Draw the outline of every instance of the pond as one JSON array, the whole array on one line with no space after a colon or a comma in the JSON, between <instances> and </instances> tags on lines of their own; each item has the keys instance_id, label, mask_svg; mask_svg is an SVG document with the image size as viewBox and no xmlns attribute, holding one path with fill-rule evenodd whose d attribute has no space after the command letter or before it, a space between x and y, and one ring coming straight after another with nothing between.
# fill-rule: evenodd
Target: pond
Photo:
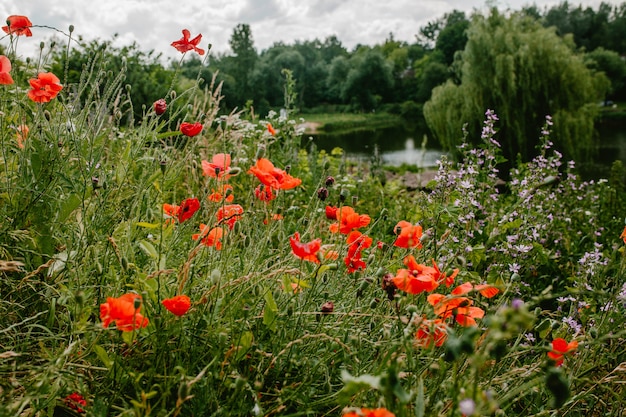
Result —
<instances>
[{"instance_id":1,"label":"pond","mask_svg":"<svg viewBox=\"0 0 626 417\"><path fill-rule=\"evenodd\" d=\"M406 164L428 169L438 166L436 162L445 153L431 137L426 129L407 130L406 128L399 126L346 132L305 135L304 139L316 145L318 149L329 151L336 147L342 148L349 159L367 161L371 160L376 151L384 164L395 166ZM597 125L598 141L598 151L591 161L584 164L578 164L583 178L588 179L606 178L609 174L611 165L615 160L621 160L626 167L626 121L613 122Z\"/></svg>"}]
</instances>

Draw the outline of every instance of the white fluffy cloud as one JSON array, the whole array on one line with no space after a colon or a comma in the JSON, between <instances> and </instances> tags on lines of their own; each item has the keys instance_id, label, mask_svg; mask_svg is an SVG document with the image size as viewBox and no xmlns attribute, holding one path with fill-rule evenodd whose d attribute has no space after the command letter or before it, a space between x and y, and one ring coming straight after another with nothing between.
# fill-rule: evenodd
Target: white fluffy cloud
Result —
<instances>
[{"instance_id":1,"label":"white fluffy cloud","mask_svg":"<svg viewBox=\"0 0 626 417\"><path fill-rule=\"evenodd\" d=\"M16 14L29 16L34 25L46 26L66 32L71 23L75 28L74 36L87 40L96 39L109 40L117 33L117 44L124 45L135 42L145 51L153 50L168 58L176 58L178 53L169 45L173 41L179 39L183 28L189 29L194 37L198 32L203 34L202 47L212 43L214 52L229 52L228 41L237 23L250 24L257 51L265 50L275 42L291 43L297 40L323 39L333 34L349 49L359 44L371 45L381 43L392 33L397 40L412 42L421 27L455 9L471 13L473 9L486 10L484 0L428 0L424 1L406 0L383 1L377 0L112 0L103 1L61 0L46 3L39 0L22 0L0 3L0 17ZM40 41L56 34L53 29L35 27L33 39L19 38L18 53L28 56L36 55ZM499 8L515 10L532 2L542 9L560 3L559 0L539 1L509 0L495 3ZM596 8L602 0L570 1L572 5L582 4ZM0 43L7 47L9 38L5 37ZM620 4L621 0L609 0L608 3Z\"/></svg>"}]
</instances>

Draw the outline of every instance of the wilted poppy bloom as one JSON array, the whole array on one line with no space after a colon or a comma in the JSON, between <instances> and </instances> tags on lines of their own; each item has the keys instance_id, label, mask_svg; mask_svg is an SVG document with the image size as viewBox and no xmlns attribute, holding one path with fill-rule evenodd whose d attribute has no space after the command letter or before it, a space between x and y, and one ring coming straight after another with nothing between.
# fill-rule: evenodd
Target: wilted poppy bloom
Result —
<instances>
[{"instance_id":1,"label":"wilted poppy bloom","mask_svg":"<svg viewBox=\"0 0 626 417\"><path fill-rule=\"evenodd\" d=\"M371 237L362 234L358 231L353 231L348 234L347 240L348 250L347 255L344 259L344 263L348 269L348 273L352 273L366 268L366 264L362 259L362 250L371 247L373 240Z\"/></svg>"},{"instance_id":2,"label":"wilted poppy bloom","mask_svg":"<svg viewBox=\"0 0 626 417\"><path fill-rule=\"evenodd\" d=\"M107 302L100 305L100 317L103 323L103 327L107 328L111 323L115 323L117 329L127 332L148 326L148 319L144 317L140 314L142 299L140 295L132 293L128 293L116 298L108 297Z\"/></svg>"},{"instance_id":3,"label":"wilted poppy bloom","mask_svg":"<svg viewBox=\"0 0 626 417\"><path fill-rule=\"evenodd\" d=\"M385 408L370 409L366 408L361 408L360 410L346 413L341 417L395 417L395 414L389 411Z\"/></svg>"},{"instance_id":4,"label":"wilted poppy bloom","mask_svg":"<svg viewBox=\"0 0 626 417\"><path fill-rule=\"evenodd\" d=\"M23 149L25 145L24 144L28 137L29 131L29 127L26 125L21 125L16 127L16 138L17 144L20 149Z\"/></svg>"},{"instance_id":5,"label":"wilted poppy bloom","mask_svg":"<svg viewBox=\"0 0 626 417\"><path fill-rule=\"evenodd\" d=\"M67 407L74 410L79 413L83 413L86 411L82 407L86 406L87 402L83 396L77 392L73 392L73 393L65 397L63 401Z\"/></svg>"},{"instance_id":6,"label":"wilted poppy bloom","mask_svg":"<svg viewBox=\"0 0 626 417\"><path fill-rule=\"evenodd\" d=\"M393 244L394 246L404 248L421 248L422 226L420 225L414 225L406 221L399 221L394 228L394 232L397 236L397 237Z\"/></svg>"},{"instance_id":7,"label":"wilted poppy bloom","mask_svg":"<svg viewBox=\"0 0 626 417\"><path fill-rule=\"evenodd\" d=\"M167 104L165 100L163 99L157 99L153 104L153 106L154 110L157 115L161 115L165 112L167 108Z\"/></svg>"},{"instance_id":8,"label":"wilted poppy bloom","mask_svg":"<svg viewBox=\"0 0 626 417\"><path fill-rule=\"evenodd\" d=\"M222 242L221 240L224 236L224 230L220 227L215 227L210 229L206 224L200 224L200 233L192 235L192 239L195 240L201 239L201 243L209 247L214 246L218 250L222 250Z\"/></svg>"},{"instance_id":9,"label":"wilted poppy bloom","mask_svg":"<svg viewBox=\"0 0 626 417\"><path fill-rule=\"evenodd\" d=\"M211 194L207 197L209 201L216 202L223 202L221 201L231 202L234 200L233 187L228 184L223 184L220 191L213 189Z\"/></svg>"},{"instance_id":10,"label":"wilted poppy bloom","mask_svg":"<svg viewBox=\"0 0 626 417\"><path fill-rule=\"evenodd\" d=\"M31 79L29 81L32 89L28 91L28 97L33 101L39 103L45 103L49 102L56 97L63 87L60 83L60 80L54 74L47 72L43 72L38 74L37 78Z\"/></svg>"},{"instance_id":11,"label":"wilted poppy bloom","mask_svg":"<svg viewBox=\"0 0 626 417\"><path fill-rule=\"evenodd\" d=\"M235 223L240 219L244 211L242 206L238 204L232 204L228 205L225 205L219 208L217 212L217 218L219 223L226 223L231 231L233 228Z\"/></svg>"},{"instance_id":12,"label":"wilted poppy bloom","mask_svg":"<svg viewBox=\"0 0 626 417\"><path fill-rule=\"evenodd\" d=\"M371 220L370 216L365 214L359 215L352 207L346 206L342 206L335 211L335 216L339 223L331 223L329 230L333 233L349 234L354 229L355 229L367 226ZM328 211L327 216L328 218Z\"/></svg>"},{"instance_id":13,"label":"wilted poppy bloom","mask_svg":"<svg viewBox=\"0 0 626 417\"><path fill-rule=\"evenodd\" d=\"M190 40L190 31L184 28L182 31L183 36L180 40L172 42L171 45L181 53L185 53L192 50L196 51L200 55L204 55L205 51L197 46L200 42L202 38L202 34L199 34L194 38Z\"/></svg>"},{"instance_id":14,"label":"wilted poppy bloom","mask_svg":"<svg viewBox=\"0 0 626 417\"><path fill-rule=\"evenodd\" d=\"M568 342L562 338L557 338L552 341L552 350L549 352L547 354L549 358L555 361L555 366L561 366L564 360L564 355L566 354L573 353L577 349L578 345L577 341Z\"/></svg>"},{"instance_id":15,"label":"wilted poppy bloom","mask_svg":"<svg viewBox=\"0 0 626 417\"><path fill-rule=\"evenodd\" d=\"M5 33L20 36L24 35L28 37L32 37L32 33L30 29L33 26L31 22L26 16L16 15L10 15L6 21L8 26L3 26L2 29Z\"/></svg>"},{"instance_id":16,"label":"wilted poppy bloom","mask_svg":"<svg viewBox=\"0 0 626 417\"><path fill-rule=\"evenodd\" d=\"M198 135L202 130L203 128L202 123L198 122L193 123L184 122L180 124L180 132L186 136L191 137Z\"/></svg>"},{"instance_id":17,"label":"wilted poppy bloom","mask_svg":"<svg viewBox=\"0 0 626 417\"><path fill-rule=\"evenodd\" d=\"M275 136L276 132L271 123L267 123L267 131L273 136Z\"/></svg>"},{"instance_id":18,"label":"wilted poppy bloom","mask_svg":"<svg viewBox=\"0 0 626 417\"><path fill-rule=\"evenodd\" d=\"M300 236L299 232L295 232L293 236L289 238L290 246L291 244L292 251L295 255L303 260L307 260L313 262L318 263L320 262L317 256L317 254L321 247L322 240L318 238L306 243L300 242Z\"/></svg>"},{"instance_id":19,"label":"wilted poppy bloom","mask_svg":"<svg viewBox=\"0 0 626 417\"><path fill-rule=\"evenodd\" d=\"M423 319L420 323L415 336L417 345L424 348L429 348L433 346L440 347L447 340L448 332L448 326L440 319L429 320Z\"/></svg>"},{"instance_id":20,"label":"wilted poppy bloom","mask_svg":"<svg viewBox=\"0 0 626 417\"><path fill-rule=\"evenodd\" d=\"M10 60L4 55L0 55L0 85L9 85L15 83L11 76L10 72L12 68Z\"/></svg>"},{"instance_id":21,"label":"wilted poppy bloom","mask_svg":"<svg viewBox=\"0 0 626 417\"><path fill-rule=\"evenodd\" d=\"M257 199L267 202L274 200L277 196L272 192L272 188L264 185L265 184L261 184L255 188L254 193Z\"/></svg>"},{"instance_id":22,"label":"wilted poppy bloom","mask_svg":"<svg viewBox=\"0 0 626 417\"><path fill-rule=\"evenodd\" d=\"M211 162L202 160L202 172L205 176L210 177L217 178L221 179L225 177L228 178L228 171L230 168L230 154L224 153L219 153L213 156Z\"/></svg>"},{"instance_id":23,"label":"wilted poppy bloom","mask_svg":"<svg viewBox=\"0 0 626 417\"><path fill-rule=\"evenodd\" d=\"M162 304L166 309L172 313L177 316L181 316L187 313L191 305L191 302L189 297L185 295L179 295L174 297L162 300Z\"/></svg>"},{"instance_id":24,"label":"wilted poppy bloom","mask_svg":"<svg viewBox=\"0 0 626 417\"><path fill-rule=\"evenodd\" d=\"M275 167L272 162L264 158L259 158L256 162L256 164L249 169L248 173L253 174L266 186L276 189L291 189L301 185L301 179L293 177L283 170Z\"/></svg>"}]
</instances>

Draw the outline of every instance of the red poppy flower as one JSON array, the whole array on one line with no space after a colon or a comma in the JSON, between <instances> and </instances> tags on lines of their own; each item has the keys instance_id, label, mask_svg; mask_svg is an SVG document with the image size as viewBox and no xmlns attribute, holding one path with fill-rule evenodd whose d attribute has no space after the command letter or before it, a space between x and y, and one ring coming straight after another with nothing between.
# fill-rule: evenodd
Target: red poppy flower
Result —
<instances>
[{"instance_id":1,"label":"red poppy flower","mask_svg":"<svg viewBox=\"0 0 626 417\"><path fill-rule=\"evenodd\" d=\"M197 122L193 123L183 122L180 126L180 130L183 135L190 137L196 136L197 135L202 131L203 127L201 123Z\"/></svg>"},{"instance_id":2,"label":"red poppy flower","mask_svg":"<svg viewBox=\"0 0 626 417\"><path fill-rule=\"evenodd\" d=\"M626 245L626 226L625 226L620 236L621 240L622 238L623 240Z\"/></svg>"},{"instance_id":3,"label":"red poppy flower","mask_svg":"<svg viewBox=\"0 0 626 417\"><path fill-rule=\"evenodd\" d=\"M293 177L283 170L275 167L272 162L264 158L259 158L256 162L256 164L249 169L248 173L253 174L266 186L276 189L291 189L301 185L301 179Z\"/></svg>"},{"instance_id":4,"label":"red poppy flower","mask_svg":"<svg viewBox=\"0 0 626 417\"><path fill-rule=\"evenodd\" d=\"M345 413L342 417L395 417L395 414L389 411L385 408L369 409L365 408L361 408L360 410L352 412Z\"/></svg>"},{"instance_id":5,"label":"red poppy flower","mask_svg":"<svg viewBox=\"0 0 626 417\"><path fill-rule=\"evenodd\" d=\"M392 278L392 280L396 287L401 290L413 294L418 294L425 291L431 292L439 286L439 282L437 279L437 269L422 264L418 264L413 256L409 255L403 260L408 269L401 269L397 271L396 276Z\"/></svg>"},{"instance_id":6,"label":"red poppy flower","mask_svg":"<svg viewBox=\"0 0 626 417\"><path fill-rule=\"evenodd\" d=\"M338 208L331 206L326 206L325 209L325 214L327 219L332 220L337 220L337 214Z\"/></svg>"},{"instance_id":7,"label":"red poppy flower","mask_svg":"<svg viewBox=\"0 0 626 417\"><path fill-rule=\"evenodd\" d=\"M307 260L312 262L319 263L320 262L317 256L317 252L320 250L322 241L320 238L315 239L309 242L305 243L300 242L300 236L299 232L295 232L293 236L289 238L290 245L294 254L303 260Z\"/></svg>"},{"instance_id":8,"label":"red poppy flower","mask_svg":"<svg viewBox=\"0 0 626 417\"><path fill-rule=\"evenodd\" d=\"M163 209L165 214L171 217L175 218L181 223L189 219L198 211L200 207L200 201L196 198L190 198L183 201L180 206L176 205L166 204L168 203L163 204Z\"/></svg>"},{"instance_id":9,"label":"red poppy flower","mask_svg":"<svg viewBox=\"0 0 626 417\"><path fill-rule=\"evenodd\" d=\"M210 162L202 160L202 172L205 176L210 177L217 178L221 179L225 177L228 178L228 171L230 168L230 154L224 153L219 153L214 155Z\"/></svg>"},{"instance_id":10,"label":"red poppy flower","mask_svg":"<svg viewBox=\"0 0 626 417\"><path fill-rule=\"evenodd\" d=\"M0 55L0 85L9 85L15 83L11 76L10 72L12 68L10 60L4 55Z\"/></svg>"},{"instance_id":11,"label":"red poppy flower","mask_svg":"<svg viewBox=\"0 0 626 417\"><path fill-rule=\"evenodd\" d=\"M157 115L161 115L165 112L167 108L167 104L165 100L163 99L157 99L153 104L153 106L154 110Z\"/></svg>"},{"instance_id":12,"label":"red poppy flower","mask_svg":"<svg viewBox=\"0 0 626 417\"><path fill-rule=\"evenodd\" d=\"M166 309L172 313L177 316L181 316L187 313L191 305L191 302L189 297L185 295L179 295L174 297L162 300L162 304Z\"/></svg>"},{"instance_id":13,"label":"red poppy flower","mask_svg":"<svg viewBox=\"0 0 626 417\"><path fill-rule=\"evenodd\" d=\"M416 344L421 347L425 348L429 348L433 346L439 347L443 345L447 339L448 333L448 326L441 319L427 320L423 319L420 323L415 336L417 340Z\"/></svg>"},{"instance_id":14,"label":"red poppy flower","mask_svg":"<svg viewBox=\"0 0 626 417\"><path fill-rule=\"evenodd\" d=\"M140 314L142 300L140 295L132 293L128 293L116 298L108 297L107 302L100 305L100 317L103 323L103 327L107 328L111 323L115 323L117 329L127 332L148 326L148 319L144 317Z\"/></svg>"},{"instance_id":15,"label":"red poppy flower","mask_svg":"<svg viewBox=\"0 0 626 417\"><path fill-rule=\"evenodd\" d=\"M63 401L67 407L74 410L79 413L85 413L85 409L81 408L87 405L85 398L80 394L74 391L73 393L65 397Z\"/></svg>"},{"instance_id":16,"label":"red poppy flower","mask_svg":"<svg viewBox=\"0 0 626 417\"><path fill-rule=\"evenodd\" d=\"M573 341L569 343L565 340L561 338L557 338L552 341L552 350L549 352L547 354L549 358L555 361L555 366L561 366L564 360L564 355L567 354L572 353L577 349L578 345L578 341Z\"/></svg>"},{"instance_id":17,"label":"red poppy flower","mask_svg":"<svg viewBox=\"0 0 626 417\"><path fill-rule=\"evenodd\" d=\"M33 101L39 103L45 103L49 102L56 97L63 87L60 83L60 80L54 74L47 72L42 73L39 73L37 78L28 80L32 88L32 89L28 91L28 97Z\"/></svg>"},{"instance_id":18,"label":"red poppy flower","mask_svg":"<svg viewBox=\"0 0 626 417\"><path fill-rule=\"evenodd\" d=\"M393 245L397 247L406 248L421 248L422 226L420 225L414 225L406 221L400 221L394 228L394 233L398 236L394 242Z\"/></svg>"},{"instance_id":19,"label":"red poppy flower","mask_svg":"<svg viewBox=\"0 0 626 417\"><path fill-rule=\"evenodd\" d=\"M344 262L348 269L348 273L352 273L366 268L366 264L362 259L362 250L371 247L373 240L371 237L362 234L358 231L353 231L348 234L347 240L348 250L347 255L344 259Z\"/></svg>"},{"instance_id":20,"label":"red poppy flower","mask_svg":"<svg viewBox=\"0 0 626 417\"><path fill-rule=\"evenodd\" d=\"M343 206L335 211L335 216L339 223L334 223L330 225L330 231L333 233L349 234L354 229L355 229L367 226L371 220L370 216L364 214L360 215L351 207L347 206Z\"/></svg>"},{"instance_id":21,"label":"red poppy flower","mask_svg":"<svg viewBox=\"0 0 626 417\"><path fill-rule=\"evenodd\" d=\"M171 45L172 46L182 53L185 53L192 50L196 51L200 55L204 55L205 51L197 46L200 42L203 34L199 34L194 38L190 40L190 33L188 29L183 29L182 32L183 36L180 40L172 42Z\"/></svg>"},{"instance_id":22,"label":"red poppy flower","mask_svg":"<svg viewBox=\"0 0 626 417\"><path fill-rule=\"evenodd\" d=\"M257 199L267 202L274 200L277 196L272 192L272 188L264 185L263 183L255 188L254 193Z\"/></svg>"},{"instance_id":23,"label":"red poppy flower","mask_svg":"<svg viewBox=\"0 0 626 417\"><path fill-rule=\"evenodd\" d=\"M5 33L20 36L24 35L28 37L32 37L32 33L30 29L33 26L31 22L26 16L16 15L11 15L6 19L7 25L2 27L2 29Z\"/></svg>"},{"instance_id":24,"label":"red poppy flower","mask_svg":"<svg viewBox=\"0 0 626 417\"><path fill-rule=\"evenodd\" d=\"M271 123L268 123L267 125L267 129L269 133L273 136L275 136L276 132L276 131L273 127Z\"/></svg>"},{"instance_id":25,"label":"red poppy flower","mask_svg":"<svg viewBox=\"0 0 626 417\"><path fill-rule=\"evenodd\" d=\"M208 200L214 202L223 202L221 201L231 202L234 200L233 187L228 184L223 184L220 191L212 189L212 193L208 196Z\"/></svg>"},{"instance_id":26,"label":"red poppy flower","mask_svg":"<svg viewBox=\"0 0 626 417\"><path fill-rule=\"evenodd\" d=\"M221 239L223 238L225 234L224 230L220 227L215 227L211 229L205 224L200 224L200 233L192 235L192 239L195 240L201 239L201 243L209 247L214 246L218 250L222 250L222 243Z\"/></svg>"},{"instance_id":27,"label":"red poppy flower","mask_svg":"<svg viewBox=\"0 0 626 417\"><path fill-rule=\"evenodd\" d=\"M238 204L232 204L228 205L225 205L219 208L217 212L217 218L219 223L226 223L231 231L233 228L235 223L240 219L244 211L242 206Z\"/></svg>"}]
</instances>

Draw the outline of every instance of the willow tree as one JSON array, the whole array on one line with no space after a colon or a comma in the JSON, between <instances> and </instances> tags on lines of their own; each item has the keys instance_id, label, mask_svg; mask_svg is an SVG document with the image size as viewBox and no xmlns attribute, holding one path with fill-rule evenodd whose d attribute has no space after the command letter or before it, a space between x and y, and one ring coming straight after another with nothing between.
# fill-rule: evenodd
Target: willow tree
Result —
<instances>
[{"instance_id":1,"label":"willow tree","mask_svg":"<svg viewBox=\"0 0 626 417\"><path fill-rule=\"evenodd\" d=\"M434 89L430 100L424 105L424 115L431 130L445 148L454 151L463 139L463 127L467 123L467 141L479 143L485 110L493 109L500 118L498 138L502 145L504 156L511 160L520 155L523 160L529 159L537 143L546 114L552 116L554 122L552 138L558 148L574 159L580 159L593 145L595 104L603 96L608 83L603 74L592 72L577 53L571 37L558 37L553 28L545 28L533 19L518 13L506 17L494 9L487 17L475 15L467 31L468 41L461 57L461 81L458 86L451 81Z\"/></svg>"}]
</instances>

